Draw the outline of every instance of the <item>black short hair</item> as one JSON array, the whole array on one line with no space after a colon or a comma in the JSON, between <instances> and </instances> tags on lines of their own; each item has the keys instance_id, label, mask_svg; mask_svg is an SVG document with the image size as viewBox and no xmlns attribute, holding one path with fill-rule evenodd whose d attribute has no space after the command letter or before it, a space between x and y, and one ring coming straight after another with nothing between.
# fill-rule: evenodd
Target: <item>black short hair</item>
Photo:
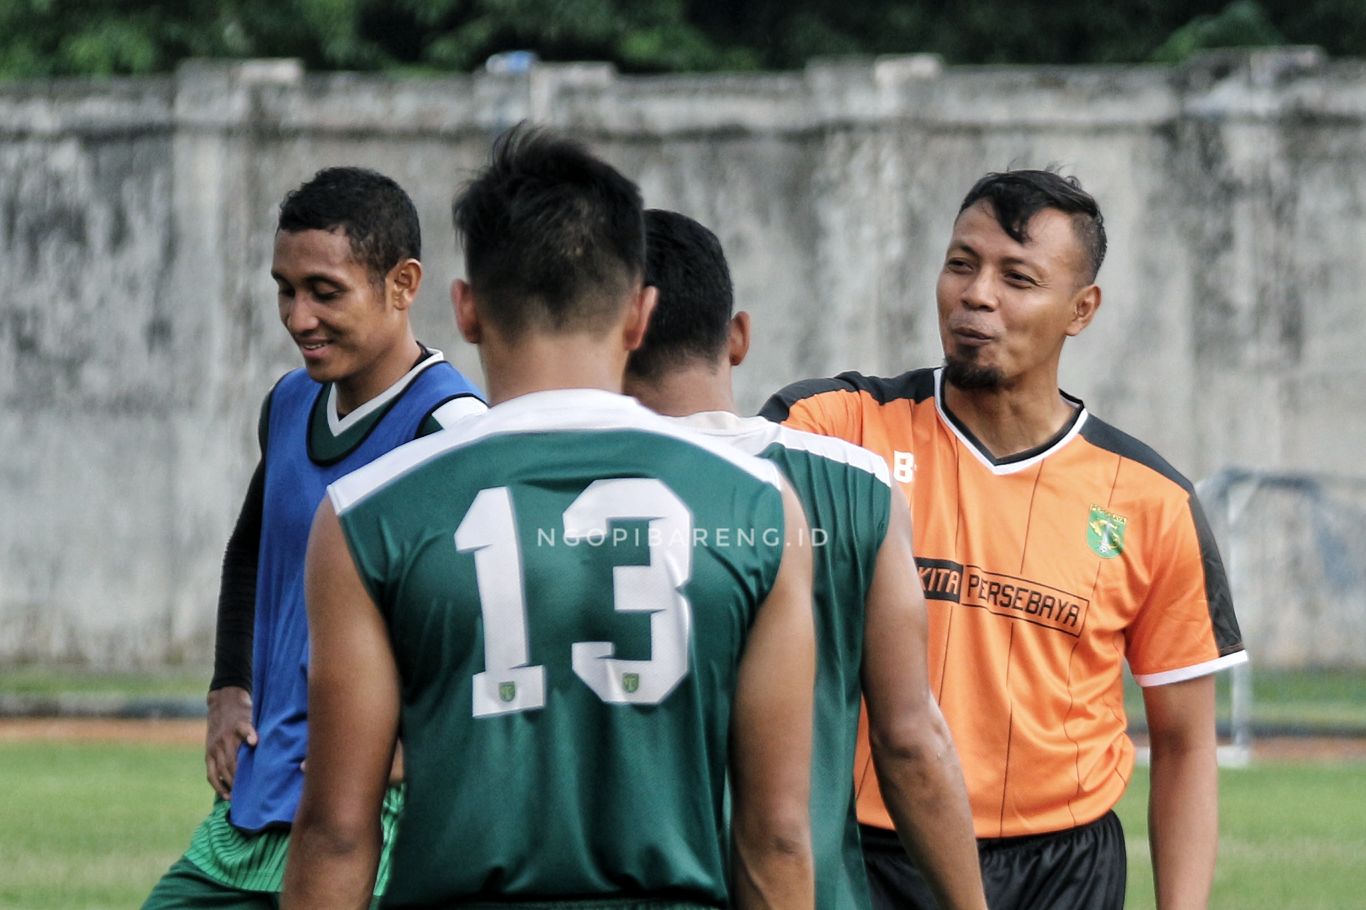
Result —
<instances>
[{"instance_id":1,"label":"black short hair","mask_svg":"<svg viewBox=\"0 0 1366 910\"><path fill-rule=\"evenodd\" d=\"M672 211L652 209L645 212L647 256L645 283L658 289L658 299L643 344L628 357L627 373L646 380L656 380L667 371L695 360L711 362L720 356L727 344L734 303L733 287L729 268L719 240L710 230L687 216Z\"/></svg>"},{"instance_id":2,"label":"black short hair","mask_svg":"<svg viewBox=\"0 0 1366 910\"><path fill-rule=\"evenodd\" d=\"M367 267L373 280L379 281L398 263L408 258L421 259L421 235L417 212L408 194L393 180L372 170L356 167L332 167L318 171L314 177L286 195L281 204L277 230L293 233L305 230L344 230L349 240L353 257Z\"/></svg>"},{"instance_id":3,"label":"black short hair","mask_svg":"<svg viewBox=\"0 0 1366 910\"><path fill-rule=\"evenodd\" d=\"M1020 243L1028 241L1027 226L1032 217L1043 209L1053 208L1071 216L1075 233L1084 253L1087 270L1085 284L1094 281L1104 259L1107 245L1103 219L1095 199L1083 189L1076 177L1064 177L1054 171L1022 169L987 174L974 185L962 202L959 214L982 199L991 202L998 223L1011 238Z\"/></svg>"},{"instance_id":4,"label":"black short hair","mask_svg":"<svg viewBox=\"0 0 1366 910\"><path fill-rule=\"evenodd\" d=\"M463 245L468 280L484 315L506 331L517 333L531 327L553 331L597 327L617 317L644 270L645 248L642 198L637 186L580 144L558 134L523 122L499 136L493 145L490 163L457 196L452 205L454 225Z\"/></svg>"}]
</instances>

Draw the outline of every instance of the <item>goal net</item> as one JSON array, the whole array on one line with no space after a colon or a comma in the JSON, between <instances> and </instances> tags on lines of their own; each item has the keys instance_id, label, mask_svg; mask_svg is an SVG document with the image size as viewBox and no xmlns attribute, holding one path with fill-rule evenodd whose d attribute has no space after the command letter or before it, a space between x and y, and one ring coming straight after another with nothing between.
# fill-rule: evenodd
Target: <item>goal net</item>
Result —
<instances>
[{"instance_id":1,"label":"goal net","mask_svg":"<svg viewBox=\"0 0 1366 910\"><path fill-rule=\"evenodd\" d=\"M1229 468L1198 483L1197 492L1221 548L1243 637L1252 660L1226 674L1227 698L1221 698L1230 740L1221 749L1221 761L1229 765L1248 762L1254 732L1253 673L1266 672L1360 669L1366 666L1366 479L1317 474L1257 471ZM1268 725L1289 733L1314 733L1314 718L1285 717Z\"/></svg>"}]
</instances>

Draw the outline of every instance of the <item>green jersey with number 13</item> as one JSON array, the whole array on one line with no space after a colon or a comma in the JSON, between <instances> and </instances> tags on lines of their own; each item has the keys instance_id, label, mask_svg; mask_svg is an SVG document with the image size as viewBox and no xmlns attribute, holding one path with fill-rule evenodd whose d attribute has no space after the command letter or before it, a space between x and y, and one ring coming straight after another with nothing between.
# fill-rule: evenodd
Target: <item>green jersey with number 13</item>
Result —
<instances>
[{"instance_id":1,"label":"green jersey with number 13","mask_svg":"<svg viewBox=\"0 0 1366 910\"><path fill-rule=\"evenodd\" d=\"M784 520L778 471L771 465L667 423L625 397L587 389L539 392L512 400L455 429L409 444L333 485L329 491L362 579L385 618L401 678L401 728L409 791L395 847L387 907L455 902L644 899L726 906L728 857L723 808L730 710L739 661L755 612L773 584L782 557Z\"/></svg>"}]
</instances>

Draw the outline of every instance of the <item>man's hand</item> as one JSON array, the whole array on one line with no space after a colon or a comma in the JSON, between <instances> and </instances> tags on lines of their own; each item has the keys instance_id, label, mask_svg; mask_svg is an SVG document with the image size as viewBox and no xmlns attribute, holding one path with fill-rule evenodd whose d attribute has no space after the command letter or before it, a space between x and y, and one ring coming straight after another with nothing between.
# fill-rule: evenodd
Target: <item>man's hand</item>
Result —
<instances>
[{"instance_id":1,"label":"man's hand","mask_svg":"<svg viewBox=\"0 0 1366 910\"><path fill-rule=\"evenodd\" d=\"M242 742L254 747L257 742L257 734L252 724L252 701L250 692L239 687L224 687L210 692L207 699L208 713L205 753L206 778L217 794L224 799L230 799L239 747Z\"/></svg>"}]
</instances>

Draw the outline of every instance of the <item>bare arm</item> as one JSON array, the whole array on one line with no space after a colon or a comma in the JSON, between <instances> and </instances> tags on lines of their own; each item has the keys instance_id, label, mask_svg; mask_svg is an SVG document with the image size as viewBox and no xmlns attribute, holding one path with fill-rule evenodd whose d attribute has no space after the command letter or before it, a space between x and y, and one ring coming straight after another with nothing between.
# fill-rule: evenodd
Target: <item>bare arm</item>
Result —
<instances>
[{"instance_id":1,"label":"bare arm","mask_svg":"<svg viewBox=\"0 0 1366 910\"><path fill-rule=\"evenodd\" d=\"M814 877L809 818L810 764L815 658L814 628L811 610L811 555L806 521L797 498L784 481L784 506L787 543L773 588L757 613L740 666L731 727L732 749L731 767L733 800L734 905L741 910L760 908L803 909L814 905Z\"/></svg>"},{"instance_id":2,"label":"bare arm","mask_svg":"<svg viewBox=\"0 0 1366 910\"><path fill-rule=\"evenodd\" d=\"M329 500L324 500L315 518L306 561L306 590L310 637L307 770L302 798L292 831L282 905L290 910L368 908L381 847L380 810L394 754L398 720L399 686L396 667L383 620L358 575Z\"/></svg>"},{"instance_id":3,"label":"bare arm","mask_svg":"<svg viewBox=\"0 0 1366 910\"><path fill-rule=\"evenodd\" d=\"M962 771L950 732L929 687L926 660L926 610L922 587L914 564L909 513L897 495L885 540L879 551L874 576L866 602L863 684L869 723L870 744L884 800L903 845L927 878L943 908L986 908L976 844Z\"/></svg>"},{"instance_id":4,"label":"bare arm","mask_svg":"<svg viewBox=\"0 0 1366 910\"><path fill-rule=\"evenodd\" d=\"M1162 910L1208 907L1218 842L1218 774L1216 749L1214 679L1210 675L1195 679L1143 689L1151 746L1149 821L1157 904Z\"/></svg>"}]
</instances>

